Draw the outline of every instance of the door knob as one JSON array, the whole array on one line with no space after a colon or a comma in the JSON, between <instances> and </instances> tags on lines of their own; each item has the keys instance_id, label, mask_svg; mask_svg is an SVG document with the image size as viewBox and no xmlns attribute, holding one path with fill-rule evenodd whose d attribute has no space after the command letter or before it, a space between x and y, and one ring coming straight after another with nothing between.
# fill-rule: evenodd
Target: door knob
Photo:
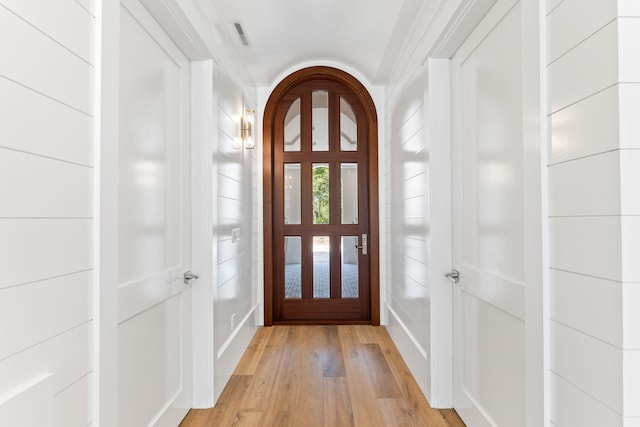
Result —
<instances>
[{"instance_id":1,"label":"door knob","mask_svg":"<svg viewBox=\"0 0 640 427\"><path fill-rule=\"evenodd\" d=\"M355 248L362 250L362 254L365 255L367 255L368 251L367 246L367 234L362 234L362 245L355 245Z\"/></svg>"},{"instance_id":2,"label":"door knob","mask_svg":"<svg viewBox=\"0 0 640 427\"><path fill-rule=\"evenodd\" d=\"M189 270L190 271L186 271L183 275L183 280L185 284L190 285L193 280L197 280L199 277L198 275L193 273Z\"/></svg>"},{"instance_id":3,"label":"door knob","mask_svg":"<svg viewBox=\"0 0 640 427\"><path fill-rule=\"evenodd\" d=\"M460 274L458 270L452 269L452 271L444 275L448 278L454 283L458 283L459 282Z\"/></svg>"}]
</instances>

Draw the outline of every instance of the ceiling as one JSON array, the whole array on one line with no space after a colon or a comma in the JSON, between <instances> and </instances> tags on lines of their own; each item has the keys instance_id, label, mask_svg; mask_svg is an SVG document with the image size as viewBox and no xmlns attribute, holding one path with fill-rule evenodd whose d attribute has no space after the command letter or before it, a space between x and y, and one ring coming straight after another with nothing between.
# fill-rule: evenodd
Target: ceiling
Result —
<instances>
[{"instance_id":1,"label":"ceiling","mask_svg":"<svg viewBox=\"0 0 640 427\"><path fill-rule=\"evenodd\" d=\"M424 0L212 0L219 15L217 19L222 23L225 38L235 45L249 72L258 86L270 86L286 71L300 64L314 62L340 63L352 68L360 73L373 84L385 84L395 59L412 28L421 6L428 2ZM243 46L234 25L235 21L241 23L250 46Z\"/></svg>"}]
</instances>

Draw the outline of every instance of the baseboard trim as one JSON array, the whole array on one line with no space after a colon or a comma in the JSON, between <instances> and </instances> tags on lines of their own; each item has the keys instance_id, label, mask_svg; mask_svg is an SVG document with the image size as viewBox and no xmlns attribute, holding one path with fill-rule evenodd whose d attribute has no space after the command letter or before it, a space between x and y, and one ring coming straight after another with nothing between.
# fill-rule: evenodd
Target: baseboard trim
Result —
<instances>
[{"instance_id":1,"label":"baseboard trim","mask_svg":"<svg viewBox=\"0 0 640 427\"><path fill-rule=\"evenodd\" d=\"M416 338L407 327L395 310L386 303L386 307L390 315L388 323L386 327L391 337L408 367L426 398L431 402L431 378L430 365L427 351L424 347L420 345Z\"/></svg>"}]
</instances>

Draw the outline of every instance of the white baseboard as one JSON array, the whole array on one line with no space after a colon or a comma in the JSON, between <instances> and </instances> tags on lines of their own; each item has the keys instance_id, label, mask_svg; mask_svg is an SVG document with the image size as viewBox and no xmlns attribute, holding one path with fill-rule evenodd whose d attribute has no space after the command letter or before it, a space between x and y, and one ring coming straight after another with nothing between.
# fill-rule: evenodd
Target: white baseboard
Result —
<instances>
[{"instance_id":1,"label":"white baseboard","mask_svg":"<svg viewBox=\"0 0 640 427\"><path fill-rule=\"evenodd\" d=\"M257 330L258 326L256 323L254 314L258 307L257 303L245 316L240 323L216 353L215 367L214 372L214 402L218 402L217 401L224 388Z\"/></svg>"},{"instance_id":2,"label":"white baseboard","mask_svg":"<svg viewBox=\"0 0 640 427\"><path fill-rule=\"evenodd\" d=\"M427 350L420 345L417 340L411 332L393 309L387 303L388 317L388 323L386 327L391 337L408 367L426 398L431 401L431 377L430 366Z\"/></svg>"}]
</instances>

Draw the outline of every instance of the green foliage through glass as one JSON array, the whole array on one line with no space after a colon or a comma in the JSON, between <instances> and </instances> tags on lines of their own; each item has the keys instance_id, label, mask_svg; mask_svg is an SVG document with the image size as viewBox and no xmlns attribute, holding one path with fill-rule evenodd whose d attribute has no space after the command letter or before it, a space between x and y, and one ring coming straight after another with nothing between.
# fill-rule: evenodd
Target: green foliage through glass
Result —
<instances>
[{"instance_id":1,"label":"green foliage through glass","mask_svg":"<svg viewBox=\"0 0 640 427\"><path fill-rule=\"evenodd\" d=\"M313 167L312 183L313 195L313 224L329 224L329 168L327 164L314 164Z\"/></svg>"}]
</instances>

